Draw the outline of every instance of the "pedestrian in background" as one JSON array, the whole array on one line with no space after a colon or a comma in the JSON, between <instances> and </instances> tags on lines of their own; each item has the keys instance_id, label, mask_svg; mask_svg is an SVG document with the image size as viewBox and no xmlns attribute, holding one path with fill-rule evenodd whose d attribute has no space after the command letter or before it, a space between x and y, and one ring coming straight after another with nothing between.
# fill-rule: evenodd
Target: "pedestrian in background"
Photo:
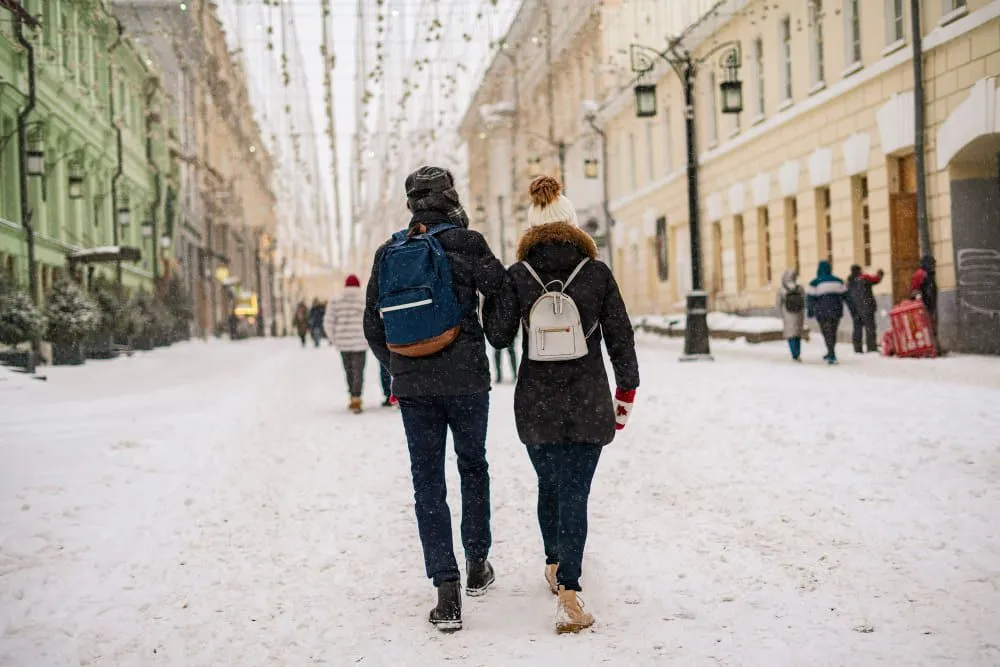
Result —
<instances>
[{"instance_id":1,"label":"pedestrian in background","mask_svg":"<svg viewBox=\"0 0 1000 667\"><path fill-rule=\"evenodd\" d=\"M536 473L538 487L537 514L545 555L544 578L557 600L556 632L561 633L579 632L596 622L578 597L588 525L588 505L591 486L602 451L626 425L640 380L632 325L616 280L608 266L599 260L595 241L577 226L577 213L556 179L543 175L529 186L532 204L527 215L530 228L519 241L517 252L518 262L508 269L511 284L499 298L487 296L484 320L491 343L498 347L511 345L524 321L530 324L536 301L552 286L557 284L580 312L580 336L586 341L579 357L548 361L539 355L545 346L545 333L522 335L522 361L515 391L514 410L518 433ZM601 344L604 340L617 383L616 392L611 393Z\"/></svg>"},{"instance_id":2,"label":"pedestrian in background","mask_svg":"<svg viewBox=\"0 0 1000 667\"><path fill-rule=\"evenodd\" d=\"M340 296L331 300L326 309L323 322L324 331L327 337L341 354L349 395L349 409L359 415L363 409L363 383L368 345L364 333L364 318L365 304L358 277L352 274L346 277L344 291Z\"/></svg>"},{"instance_id":3,"label":"pedestrian in background","mask_svg":"<svg viewBox=\"0 0 1000 667\"><path fill-rule=\"evenodd\" d=\"M309 329L309 309L304 301L300 301L296 308L293 320L293 325L300 339L303 349L306 345L306 339Z\"/></svg>"},{"instance_id":4,"label":"pedestrian in background","mask_svg":"<svg viewBox=\"0 0 1000 667\"><path fill-rule=\"evenodd\" d=\"M881 282L884 276L884 271L880 269L873 275L864 273L860 265L853 264L847 283L848 300L853 322L852 340L855 353L864 353L866 346L868 352L878 352L877 326L876 322L877 304L873 291L873 287Z\"/></svg>"},{"instance_id":5,"label":"pedestrian in background","mask_svg":"<svg viewBox=\"0 0 1000 667\"><path fill-rule=\"evenodd\" d=\"M776 307L780 314L783 322L783 334L788 344L793 360L797 362L801 361L801 342L804 331L804 323L806 307L806 292L798 282L798 272L794 269L787 269L783 275L781 283L777 291Z\"/></svg>"},{"instance_id":6,"label":"pedestrian in background","mask_svg":"<svg viewBox=\"0 0 1000 667\"><path fill-rule=\"evenodd\" d=\"M325 314L325 306L318 298L314 298L313 302L308 314L308 325L315 347L318 348L324 335L323 325Z\"/></svg>"},{"instance_id":7,"label":"pedestrian in background","mask_svg":"<svg viewBox=\"0 0 1000 667\"><path fill-rule=\"evenodd\" d=\"M936 279L936 260L931 256L924 256L921 260L918 268L912 276L910 287L911 298L921 300L928 311L935 347L940 354L941 349L938 340L938 314L937 310L938 290Z\"/></svg>"},{"instance_id":8,"label":"pedestrian in background","mask_svg":"<svg viewBox=\"0 0 1000 667\"><path fill-rule=\"evenodd\" d=\"M443 632L462 629L460 572L454 553L450 510L446 499L445 456L449 429L457 457L462 503L461 537L466 556L466 595L483 596L496 578L488 557L492 543L489 472L486 451L491 377L483 329L479 317L479 295L494 296L501 292L508 280L503 264L494 256L482 234L472 231L449 170L426 165L408 176L405 182L407 206L412 215L406 233L385 243L376 251L367 292L365 331L370 347L392 376L392 390L398 399L410 458L418 530L423 550L426 574L437 588L437 605L431 610L428 620ZM409 354L387 340L386 318L408 312L414 326L433 320L434 314L411 307L401 311L397 304L380 308L381 294L381 272L385 270L387 286L400 278L389 261L400 256L394 249L405 246L407 237L415 239L414 249L427 245L426 236L437 240L450 266L450 285L462 313L455 337L432 354Z\"/></svg>"},{"instance_id":9,"label":"pedestrian in background","mask_svg":"<svg viewBox=\"0 0 1000 667\"><path fill-rule=\"evenodd\" d=\"M833 365L838 363L835 349L837 341L837 335L847 298L847 289L842 279L833 275L830 261L819 261L816 278L811 281L807 290L807 304L808 316L817 320L825 342L827 353L824 359L828 364Z\"/></svg>"}]
</instances>

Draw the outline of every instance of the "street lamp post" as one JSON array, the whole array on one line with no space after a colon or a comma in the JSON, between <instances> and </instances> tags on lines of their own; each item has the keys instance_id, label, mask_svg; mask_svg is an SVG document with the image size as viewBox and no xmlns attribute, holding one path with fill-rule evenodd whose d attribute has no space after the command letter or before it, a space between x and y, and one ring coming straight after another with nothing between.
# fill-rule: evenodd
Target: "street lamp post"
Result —
<instances>
[{"instance_id":1,"label":"street lamp post","mask_svg":"<svg viewBox=\"0 0 1000 667\"><path fill-rule=\"evenodd\" d=\"M682 360L711 360L707 314L707 295L703 289L697 154L694 101L694 85L698 67L719 51L724 51L721 61L727 75L721 87L724 113L740 113L742 109L742 85L737 76L742 60L742 49L739 41L721 44L697 61L692 58L690 53L680 48L676 41L663 52L637 44L631 45L631 67L640 79L653 69L657 58L668 63L681 80L684 91L687 153L687 172L690 246L692 270L692 291L687 295L686 304L685 346ZM635 88L637 117L656 116L656 85L639 83Z\"/></svg>"}]
</instances>

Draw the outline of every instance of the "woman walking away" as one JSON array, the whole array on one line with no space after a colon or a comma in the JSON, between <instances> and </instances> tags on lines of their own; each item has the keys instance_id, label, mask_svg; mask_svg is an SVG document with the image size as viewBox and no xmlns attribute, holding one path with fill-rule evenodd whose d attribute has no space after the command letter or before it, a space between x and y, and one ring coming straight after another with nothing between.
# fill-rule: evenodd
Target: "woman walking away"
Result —
<instances>
[{"instance_id":1,"label":"woman walking away","mask_svg":"<svg viewBox=\"0 0 1000 667\"><path fill-rule=\"evenodd\" d=\"M313 302L308 314L308 324L310 332L314 342L314 346L318 348L324 335L323 326L325 315L325 307L318 298L314 298Z\"/></svg>"},{"instance_id":2,"label":"woman walking away","mask_svg":"<svg viewBox=\"0 0 1000 667\"><path fill-rule=\"evenodd\" d=\"M798 283L798 272L794 269L787 269L783 275L781 285L777 291L776 307L783 321L783 334L788 343L793 360L797 362L801 361L801 339L803 334L806 303L805 291Z\"/></svg>"},{"instance_id":3,"label":"woman walking away","mask_svg":"<svg viewBox=\"0 0 1000 667\"><path fill-rule=\"evenodd\" d=\"M522 360L515 392L515 415L518 432L538 477L537 513L546 559L544 575L551 591L558 596L556 627L558 633L577 632L594 624L594 617L584 610L578 595L588 526L587 511L591 483L604 445L609 444L628 419L639 382L633 330L619 288L609 268L598 259L594 239L578 228L576 213L555 179L544 175L530 185L532 205L527 216L530 228L520 240L517 252L518 263L508 269L512 284L498 297L487 297L485 320L490 343L501 350L512 343L523 321ZM609 352L618 389L611 395L601 347L602 338Z\"/></svg>"},{"instance_id":4,"label":"woman walking away","mask_svg":"<svg viewBox=\"0 0 1000 667\"><path fill-rule=\"evenodd\" d=\"M300 301L296 309L293 320L293 325L300 339L302 347L305 348L306 344L306 337L309 329L308 318L309 309L304 301Z\"/></svg>"},{"instance_id":5,"label":"woman walking away","mask_svg":"<svg viewBox=\"0 0 1000 667\"><path fill-rule=\"evenodd\" d=\"M827 353L824 359L830 365L837 364L835 349L839 325L842 317L846 299L846 287L843 280L833 275L830 261L823 260L818 263L817 277L812 280L807 291L807 300L808 316L817 320L827 348Z\"/></svg>"},{"instance_id":6,"label":"woman walking away","mask_svg":"<svg viewBox=\"0 0 1000 667\"><path fill-rule=\"evenodd\" d=\"M352 274L347 277L344 291L340 297L331 300L325 311L323 327L327 337L341 354L350 397L349 409L359 415L363 409L362 399L364 374L368 344L364 334L365 298L361 291L359 278Z\"/></svg>"}]
</instances>

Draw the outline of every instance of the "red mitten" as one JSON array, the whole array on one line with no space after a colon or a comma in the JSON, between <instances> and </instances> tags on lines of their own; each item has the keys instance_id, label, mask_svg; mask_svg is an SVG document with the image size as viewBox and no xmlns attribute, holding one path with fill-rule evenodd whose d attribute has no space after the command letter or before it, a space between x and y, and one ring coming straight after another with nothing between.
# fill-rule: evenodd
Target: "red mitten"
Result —
<instances>
[{"instance_id":1,"label":"red mitten","mask_svg":"<svg viewBox=\"0 0 1000 667\"><path fill-rule=\"evenodd\" d=\"M632 410L635 398L636 390L624 390L618 387L615 393L614 404L617 430L623 430L625 427Z\"/></svg>"}]
</instances>

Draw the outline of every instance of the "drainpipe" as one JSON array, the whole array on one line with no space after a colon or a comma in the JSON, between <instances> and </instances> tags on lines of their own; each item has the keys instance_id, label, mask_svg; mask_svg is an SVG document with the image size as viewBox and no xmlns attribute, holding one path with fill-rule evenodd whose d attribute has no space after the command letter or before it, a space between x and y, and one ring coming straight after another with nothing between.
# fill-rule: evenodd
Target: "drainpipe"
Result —
<instances>
[{"instance_id":1,"label":"drainpipe","mask_svg":"<svg viewBox=\"0 0 1000 667\"><path fill-rule=\"evenodd\" d=\"M115 119L114 90L113 63L113 54L121 43L124 27L117 17L112 16L116 26L116 38L108 50L108 77L109 119L116 132L117 166L111 185L113 245L119 248L115 272L117 285L122 286L122 267L120 253L118 215L118 183L123 174L123 139L121 125Z\"/></svg>"},{"instance_id":2,"label":"drainpipe","mask_svg":"<svg viewBox=\"0 0 1000 667\"><path fill-rule=\"evenodd\" d=\"M146 154L147 162L154 175L154 200L152 206L151 221L152 258L154 289L159 277L159 268L158 249L159 245L158 224L158 214L162 196L162 187L160 170L153 157L152 132L152 127L154 120L150 110L153 98L158 88L158 84L155 78L151 78L149 82L151 86L146 99Z\"/></svg>"},{"instance_id":3,"label":"drainpipe","mask_svg":"<svg viewBox=\"0 0 1000 667\"><path fill-rule=\"evenodd\" d=\"M915 150L917 185L917 208L919 241L922 256L933 256L933 248L931 243L927 207L925 152L925 93L923 75L923 57L920 6L919 0L911 0L910 5L913 58L915 137Z\"/></svg>"},{"instance_id":4,"label":"drainpipe","mask_svg":"<svg viewBox=\"0 0 1000 667\"><path fill-rule=\"evenodd\" d=\"M31 222L32 214L29 204L29 196L27 166L27 119L36 105L35 58L32 44L23 36L23 18L15 14L14 20L15 36L18 42L26 51L28 75L28 97L27 104L20 112L17 119L21 220L27 247L27 253L29 277L29 290L32 301L37 306L39 301L33 227ZM29 357L28 372L35 373L35 358L40 346L40 342L36 334L31 341L32 351Z\"/></svg>"}]
</instances>

